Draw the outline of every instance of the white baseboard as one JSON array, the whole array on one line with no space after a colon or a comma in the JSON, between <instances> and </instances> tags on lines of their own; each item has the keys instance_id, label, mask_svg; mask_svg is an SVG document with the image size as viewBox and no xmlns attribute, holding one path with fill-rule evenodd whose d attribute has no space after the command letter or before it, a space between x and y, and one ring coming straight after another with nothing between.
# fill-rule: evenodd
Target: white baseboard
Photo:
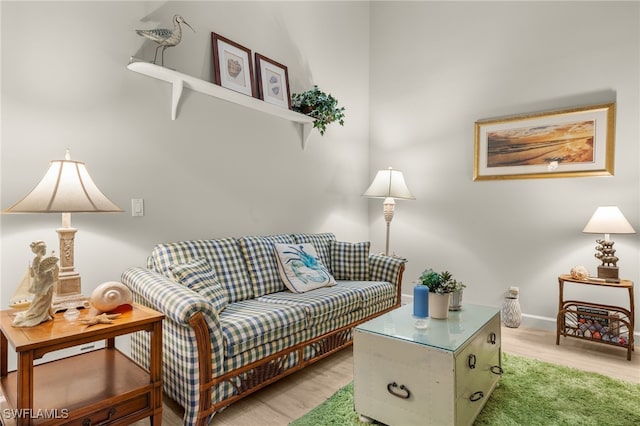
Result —
<instances>
[{"instance_id":1,"label":"white baseboard","mask_svg":"<svg viewBox=\"0 0 640 426\"><path fill-rule=\"evenodd\" d=\"M556 326L556 318L546 317L523 313L522 316L521 326L528 328L540 329L542 330L555 331L557 327ZM413 302L413 295L408 295L402 294L401 301L402 305ZM636 340L640 339L640 330L635 330L634 335Z\"/></svg>"}]
</instances>

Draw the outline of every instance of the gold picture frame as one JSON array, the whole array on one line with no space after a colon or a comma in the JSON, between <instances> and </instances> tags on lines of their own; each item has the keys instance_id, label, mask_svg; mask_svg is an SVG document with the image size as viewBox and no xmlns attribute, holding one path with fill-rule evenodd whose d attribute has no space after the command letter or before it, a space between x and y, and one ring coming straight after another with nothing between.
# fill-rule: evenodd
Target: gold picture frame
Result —
<instances>
[{"instance_id":1,"label":"gold picture frame","mask_svg":"<svg viewBox=\"0 0 640 426\"><path fill-rule=\"evenodd\" d=\"M474 165L473 180L490 180L565 177L613 176L614 163L615 102L553 111L476 121L475 127Z\"/></svg>"}]
</instances>

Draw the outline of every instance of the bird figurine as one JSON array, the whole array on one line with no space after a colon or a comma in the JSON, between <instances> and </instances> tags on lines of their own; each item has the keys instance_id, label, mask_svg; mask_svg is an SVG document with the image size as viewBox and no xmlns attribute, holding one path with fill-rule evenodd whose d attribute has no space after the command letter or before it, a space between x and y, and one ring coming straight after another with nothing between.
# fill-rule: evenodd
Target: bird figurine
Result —
<instances>
[{"instance_id":1,"label":"bird figurine","mask_svg":"<svg viewBox=\"0 0 640 426\"><path fill-rule=\"evenodd\" d=\"M163 59L164 51L166 48L175 46L179 44L181 40L182 34L181 24L186 24L195 34L195 30L186 22L182 16L178 15L174 15L173 20L174 26L173 30L165 29L136 30L137 34L155 42L158 44L155 54L153 62L155 65L157 57L158 49L162 48L161 59L161 66L163 66Z\"/></svg>"}]
</instances>

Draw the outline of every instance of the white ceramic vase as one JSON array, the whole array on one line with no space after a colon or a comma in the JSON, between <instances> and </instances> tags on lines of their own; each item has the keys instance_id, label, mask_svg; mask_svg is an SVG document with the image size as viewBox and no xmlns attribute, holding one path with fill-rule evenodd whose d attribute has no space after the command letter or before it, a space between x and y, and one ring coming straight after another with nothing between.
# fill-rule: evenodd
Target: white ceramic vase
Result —
<instances>
[{"instance_id":1,"label":"white ceramic vase","mask_svg":"<svg viewBox=\"0 0 640 426\"><path fill-rule=\"evenodd\" d=\"M429 295L429 317L435 319L447 319L448 317L449 307L450 293L439 294L430 292Z\"/></svg>"},{"instance_id":2,"label":"white ceramic vase","mask_svg":"<svg viewBox=\"0 0 640 426\"><path fill-rule=\"evenodd\" d=\"M506 297L501 311L501 315L504 325L510 328L518 328L521 323L521 310L518 298L512 297Z\"/></svg>"}]
</instances>

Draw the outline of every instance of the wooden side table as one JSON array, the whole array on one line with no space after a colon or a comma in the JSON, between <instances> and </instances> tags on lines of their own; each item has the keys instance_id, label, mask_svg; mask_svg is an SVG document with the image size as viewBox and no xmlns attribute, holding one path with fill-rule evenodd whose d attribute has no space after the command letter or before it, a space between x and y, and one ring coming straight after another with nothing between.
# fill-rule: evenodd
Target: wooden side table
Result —
<instances>
[{"instance_id":1,"label":"wooden side table","mask_svg":"<svg viewBox=\"0 0 640 426\"><path fill-rule=\"evenodd\" d=\"M557 322L556 344L559 345L561 335L571 337L627 348L627 359L631 361L631 354L634 349L634 320L635 316L633 282L629 280L621 280L617 283L598 281L592 279L578 280L567 274L558 276L559 288L559 294ZM564 287L566 283L624 289L628 290L629 300L629 308L622 307L584 301L570 300L564 300Z\"/></svg>"},{"instance_id":2,"label":"wooden side table","mask_svg":"<svg viewBox=\"0 0 640 426\"><path fill-rule=\"evenodd\" d=\"M78 321L68 323L60 312L52 320L30 328L16 328L11 325L16 312L12 310L0 311L0 391L6 401L0 413L4 425L125 425L149 416L152 425L160 425L162 417L162 321L165 315L136 304L131 311L125 312L111 324L99 324L88 327ZM142 368L115 348L115 337L139 331L150 332L151 355L149 372ZM105 348L34 366L34 361L50 352L100 340L106 340ZM17 371L8 373L7 356L9 344L15 348L18 356ZM84 310L79 319L88 316L88 310Z\"/></svg>"}]
</instances>

